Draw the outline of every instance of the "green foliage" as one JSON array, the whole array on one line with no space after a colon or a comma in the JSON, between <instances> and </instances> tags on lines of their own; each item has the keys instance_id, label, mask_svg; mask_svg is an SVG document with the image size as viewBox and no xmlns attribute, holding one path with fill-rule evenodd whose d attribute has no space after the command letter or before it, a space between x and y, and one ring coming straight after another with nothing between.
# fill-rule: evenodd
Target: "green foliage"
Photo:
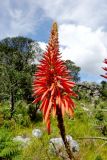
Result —
<instances>
[{"instance_id":1,"label":"green foliage","mask_svg":"<svg viewBox=\"0 0 107 160\"><path fill-rule=\"evenodd\" d=\"M95 118L100 121L103 121L104 120L104 116L103 112L99 111L95 114Z\"/></svg>"},{"instance_id":2,"label":"green foliage","mask_svg":"<svg viewBox=\"0 0 107 160\"><path fill-rule=\"evenodd\" d=\"M102 93L103 98L107 99L107 82L105 81L103 81L101 82L102 88L101 95Z\"/></svg>"},{"instance_id":3,"label":"green foliage","mask_svg":"<svg viewBox=\"0 0 107 160\"><path fill-rule=\"evenodd\" d=\"M8 101L4 103L2 102L0 105L0 109L1 113L0 115L1 119L0 120L0 124L4 126L4 127L8 129L9 128L15 128L13 127L17 124L16 123L23 126L27 126L26 127L30 125L31 122L29 112L28 114L29 110L29 105L23 101L17 101L15 104L15 108L13 118L10 119L10 105Z\"/></svg>"},{"instance_id":4,"label":"green foliage","mask_svg":"<svg viewBox=\"0 0 107 160\"><path fill-rule=\"evenodd\" d=\"M30 47L30 43L34 41L33 40L29 38L18 36L20 37L16 37L10 38L9 37L2 40L1 43L7 45L5 46L10 46L8 47L16 49L20 52L21 52L25 53L29 51Z\"/></svg>"},{"instance_id":5,"label":"green foliage","mask_svg":"<svg viewBox=\"0 0 107 160\"><path fill-rule=\"evenodd\" d=\"M1 99L7 98L7 100L10 96L11 90L13 93L13 95L15 99L19 97L20 99L23 98L27 100L29 100L31 97L31 92L32 74L33 74L35 65L32 65L32 61L34 60L33 52L32 54L31 49L30 43L33 41L31 39L20 37L16 37L14 38L9 38L5 39L0 42L0 58L1 56L0 63L0 75L1 79L0 84L0 95Z\"/></svg>"},{"instance_id":6,"label":"green foliage","mask_svg":"<svg viewBox=\"0 0 107 160\"><path fill-rule=\"evenodd\" d=\"M79 68L81 67L76 66L75 63L70 60L67 60L64 62L70 72L70 75L74 78L72 79L76 82L80 81L79 73L81 69Z\"/></svg>"},{"instance_id":7,"label":"green foliage","mask_svg":"<svg viewBox=\"0 0 107 160\"><path fill-rule=\"evenodd\" d=\"M20 115L16 117L14 118L18 120L16 120L17 124L21 125L25 127L29 127L30 123L30 119L28 115L23 117L24 116L20 114Z\"/></svg>"},{"instance_id":8,"label":"green foliage","mask_svg":"<svg viewBox=\"0 0 107 160\"><path fill-rule=\"evenodd\" d=\"M94 159L97 160L103 160L101 156L99 155Z\"/></svg>"},{"instance_id":9,"label":"green foliage","mask_svg":"<svg viewBox=\"0 0 107 160\"><path fill-rule=\"evenodd\" d=\"M107 124L104 124L102 127L102 134L105 136L107 136Z\"/></svg>"},{"instance_id":10,"label":"green foliage","mask_svg":"<svg viewBox=\"0 0 107 160\"><path fill-rule=\"evenodd\" d=\"M100 102L99 105L100 108L103 109L107 108L107 101L104 101L104 100Z\"/></svg>"},{"instance_id":11,"label":"green foliage","mask_svg":"<svg viewBox=\"0 0 107 160\"><path fill-rule=\"evenodd\" d=\"M52 160L60 160L60 158L58 156L52 155L49 153L49 148L48 148L50 136L44 133L43 137L39 139L37 138L32 137L34 138L32 138L30 143L22 150L22 152L20 160L34 160L32 159L37 160L46 160L44 159L49 160L47 159Z\"/></svg>"},{"instance_id":12,"label":"green foliage","mask_svg":"<svg viewBox=\"0 0 107 160\"><path fill-rule=\"evenodd\" d=\"M30 118L28 113L29 107L29 105L23 101L18 101L15 105L15 110L13 118L15 119L16 123L25 127L28 127L30 124Z\"/></svg>"},{"instance_id":13,"label":"green foliage","mask_svg":"<svg viewBox=\"0 0 107 160\"><path fill-rule=\"evenodd\" d=\"M3 124L4 118L2 113L0 111L0 126Z\"/></svg>"},{"instance_id":14,"label":"green foliage","mask_svg":"<svg viewBox=\"0 0 107 160\"><path fill-rule=\"evenodd\" d=\"M30 51L30 44L32 40L26 38L20 37L14 38L8 38L3 40L0 44L0 102L1 100L0 107L0 159L13 160L31 160L35 159L42 160L48 159L55 160L59 160L59 157L53 156L48 153L48 142L51 137L59 137L59 132L58 132L56 119L52 119L52 134L49 136L47 135L45 127L41 120L41 114L37 114L37 110L40 105L35 106L31 104L28 105L26 102L32 102L32 96L31 98L32 91L31 87L33 74L35 69L35 65L31 63L34 57ZM75 100L77 104L77 107L75 111L75 115L72 119L66 115L65 119L66 133L72 136L78 142L80 147L79 158L85 160L105 160L107 156L107 145L103 142L99 140L98 141L90 140L79 140L78 137L101 136L107 136L107 112L103 112L104 109L107 109L107 82L103 81L101 84L102 89L101 91L102 97L98 99L98 103L96 105L96 109L93 109L90 103L90 97L86 95L88 89L84 89L79 92L82 101ZM67 67L70 71L70 75L74 76L74 81L78 82L80 79L79 74L80 68L76 66L71 60L65 61ZM22 135L26 135L30 137L30 143L26 147L22 148L20 144L13 141L13 136ZM32 138L32 130L35 128L40 128L43 133L43 137L40 139ZM10 114L11 104L8 100L13 96L14 105L13 112L13 118L10 119L11 113ZM82 109L82 104L81 106L82 102L89 110L89 112ZM95 129L98 127L99 129Z\"/></svg>"},{"instance_id":15,"label":"green foliage","mask_svg":"<svg viewBox=\"0 0 107 160\"><path fill-rule=\"evenodd\" d=\"M13 118L9 120L4 120L3 127L4 128L10 130L16 129L15 128L16 123L14 119Z\"/></svg>"},{"instance_id":16,"label":"green foliage","mask_svg":"<svg viewBox=\"0 0 107 160\"><path fill-rule=\"evenodd\" d=\"M4 101L6 102L1 102L0 105L0 110L2 114L4 119L9 119L10 115L10 105L9 101Z\"/></svg>"},{"instance_id":17,"label":"green foliage","mask_svg":"<svg viewBox=\"0 0 107 160\"><path fill-rule=\"evenodd\" d=\"M6 132L6 130L2 129L0 131L0 158L5 158L9 160L10 160L14 157L19 155L21 151L20 144L13 141L12 136L9 132Z\"/></svg>"},{"instance_id":18,"label":"green foliage","mask_svg":"<svg viewBox=\"0 0 107 160\"><path fill-rule=\"evenodd\" d=\"M30 117L31 120L36 122L42 120L42 113L40 111L38 114L39 105L41 104L37 103L36 105L31 104L29 105L29 109L28 113Z\"/></svg>"},{"instance_id":19,"label":"green foliage","mask_svg":"<svg viewBox=\"0 0 107 160\"><path fill-rule=\"evenodd\" d=\"M50 138L57 137L59 137L59 132L57 127L57 123L56 119L52 118L52 132L50 136L49 135L48 136L46 131L45 126L42 121L38 121L37 119L35 119L35 123L31 121L30 120L30 125L26 125L22 124L27 120L24 120L27 115L28 115L29 111L29 105L27 105L24 101L20 101L15 104L15 106L14 119L8 120L4 120L4 126L3 124L1 129L0 127L0 134L5 143L4 143L0 141L0 144L5 144L4 148L0 149L0 154L4 152L8 155L8 159L11 160L31 160L35 159L42 160L48 159L55 160L59 160L60 158L50 154L48 151L48 146ZM94 160L100 156L101 156L102 160L105 160L107 156L106 145L103 140L86 140L88 139L79 140L78 137L97 137L106 136L106 125L106 113L102 112L103 116L104 114L104 119L101 121L95 118L96 112L98 114L97 109L101 108L101 106L106 107L106 102L101 102L97 105L96 109L91 108L91 104L84 102L86 101L79 101L75 100L77 108L76 107L74 119L73 117L72 120L69 116L65 116L65 122L66 132L67 134L72 136L79 144L80 148L80 152L78 154L79 158L85 160ZM18 148L17 149L16 141L14 145L13 142L13 134L14 136L23 135L30 138L30 143L24 147L22 149L20 144ZM43 133L43 138L39 139L32 137L32 130L34 129L37 128L41 129ZM87 106L90 111L91 112L84 111L81 105L81 103L83 103ZM13 153L10 153L9 146L10 144L10 148L14 148L16 148L17 154L16 152L14 153L12 149L11 150ZM20 118L20 114L22 114L23 119L22 122L19 122L18 114ZM97 128L95 127L99 127L100 124L102 130L95 129ZM39 120L39 115L38 114L36 115ZM7 158L4 154L2 157ZM11 142L12 144L9 143ZM7 151L2 151L5 150Z\"/></svg>"},{"instance_id":20,"label":"green foliage","mask_svg":"<svg viewBox=\"0 0 107 160\"><path fill-rule=\"evenodd\" d=\"M1 103L0 106L0 125L1 127L4 121L4 117L1 107Z\"/></svg>"},{"instance_id":21,"label":"green foliage","mask_svg":"<svg viewBox=\"0 0 107 160\"><path fill-rule=\"evenodd\" d=\"M16 37L14 38L9 38L5 39L0 42L0 84L0 101L10 100L10 117L12 117L14 113L14 106L16 101L19 100L23 99L27 101L27 102L31 102L32 100L32 79L35 65L31 63L34 61L34 57L32 52L31 51L31 47L30 43L33 42L31 39L20 37Z\"/></svg>"}]
</instances>

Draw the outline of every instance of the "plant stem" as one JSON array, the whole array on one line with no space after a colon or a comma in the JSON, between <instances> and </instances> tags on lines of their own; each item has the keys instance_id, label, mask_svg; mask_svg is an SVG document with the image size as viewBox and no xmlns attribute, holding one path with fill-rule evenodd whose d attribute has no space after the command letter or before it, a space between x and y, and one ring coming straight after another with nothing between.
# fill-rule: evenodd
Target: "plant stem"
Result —
<instances>
[{"instance_id":1,"label":"plant stem","mask_svg":"<svg viewBox=\"0 0 107 160\"><path fill-rule=\"evenodd\" d=\"M66 149L66 151L70 160L74 160L75 159L69 145L69 141L68 143L66 136L64 123L61 110L57 105L57 115L58 127L60 131L60 134L61 136Z\"/></svg>"},{"instance_id":2,"label":"plant stem","mask_svg":"<svg viewBox=\"0 0 107 160\"><path fill-rule=\"evenodd\" d=\"M95 139L93 140L97 139L95 140L100 139L106 141L107 141L107 138L105 137L79 137L76 139L81 139L79 140L83 139L81 140L86 139Z\"/></svg>"}]
</instances>

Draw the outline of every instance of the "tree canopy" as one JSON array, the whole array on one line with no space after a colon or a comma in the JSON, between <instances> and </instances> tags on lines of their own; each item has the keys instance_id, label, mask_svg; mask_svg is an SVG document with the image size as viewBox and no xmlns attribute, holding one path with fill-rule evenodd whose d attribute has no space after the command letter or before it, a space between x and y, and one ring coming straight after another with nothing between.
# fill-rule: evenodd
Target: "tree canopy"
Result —
<instances>
[{"instance_id":1,"label":"tree canopy","mask_svg":"<svg viewBox=\"0 0 107 160\"><path fill-rule=\"evenodd\" d=\"M79 73L81 69L80 67L76 66L74 62L70 60L66 60L65 62L64 60L65 65L66 65L68 70L70 71L70 75L72 76L74 81L76 82L80 81L80 78Z\"/></svg>"},{"instance_id":2,"label":"tree canopy","mask_svg":"<svg viewBox=\"0 0 107 160\"><path fill-rule=\"evenodd\" d=\"M32 52L31 51L31 47L30 43L33 42L31 39L20 37L16 37L14 38L7 38L1 41L0 44L0 85L0 100L10 99L11 107L15 108L14 107L14 104L15 100L20 99L24 99L28 101L31 101L32 97L31 98L32 90L31 86L32 82L32 76L35 69L35 65L31 63L34 61L34 56Z\"/></svg>"}]
</instances>

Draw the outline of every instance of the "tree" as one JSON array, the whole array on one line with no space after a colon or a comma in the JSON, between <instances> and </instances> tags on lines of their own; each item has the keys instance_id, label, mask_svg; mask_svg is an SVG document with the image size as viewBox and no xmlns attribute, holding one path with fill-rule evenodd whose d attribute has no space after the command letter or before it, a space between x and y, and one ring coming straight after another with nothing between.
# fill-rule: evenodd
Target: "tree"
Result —
<instances>
[{"instance_id":1,"label":"tree","mask_svg":"<svg viewBox=\"0 0 107 160\"><path fill-rule=\"evenodd\" d=\"M70 74L72 77L73 81L77 82L80 81L79 73L81 69L79 68L81 67L76 66L75 63L70 60L65 60L67 61L64 61L66 66L67 66L68 71L69 69Z\"/></svg>"},{"instance_id":2,"label":"tree","mask_svg":"<svg viewBox=\"0 0 107 160\"><path fill-rule=\"evenodd\" d=\"M65 129L64 124L63 117L65 113L66 112L72 116L74 111L75 105L72 99L71 98L72 96L76 97L76 95L73 91L72 88L74 87L75 83L71 81L71 76L70 76L66 66L65 66L63 61L60 58L59 46L58 39L58 32L57 23L54 23L52 27L50 39L47 47L47 51L44 53L43 58L37 68L38 69L36 73L35 74L35 78L33 84L33 89L35 100L32 102L35 103L41 101L41 103L40 108L43 113L43 118L46 123L48 134L50 134L50 119L51 113L55 116L57 117L58 125L62 139L64 143L66 150L70 159L74 159L74 157L71 150L70 149L69 144L66 138Z\"/></svg>"},{"instance_id":3,"label":"tree","mask_svg":"<svg viewBox=\"0 0 107 160\"><path fill-rule=\"evenodd\" d=\"M18 37L14 38L7 38L1 41L0 44L0 86L0 98L1 100L10 99L10 103L11 109L10 108L12 118L14 111L14 105L16 100L19 99L24 99L28 101L30 100L31 102L32 98L31 96L32 92L32 86L31 88L32 81L32 77L35 66L35 65L31 63L34 59L33 53L31 52L31 48L30 43L33 41L30 39L21 37Z\"/></svg>"}]
</instances>

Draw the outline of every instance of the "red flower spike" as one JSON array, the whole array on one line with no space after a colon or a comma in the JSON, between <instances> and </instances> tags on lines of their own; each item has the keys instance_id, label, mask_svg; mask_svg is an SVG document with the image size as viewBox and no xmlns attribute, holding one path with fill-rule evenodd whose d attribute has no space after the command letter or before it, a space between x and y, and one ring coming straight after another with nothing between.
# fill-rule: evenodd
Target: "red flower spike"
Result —
<instances>
[{"instance_id":1,"label":"red flower spike","mask_svg":"<svg viewBox=\"0 0 107 160\"><path fill-rule=\"evenodd\" d=\"M107 79L107 73L106 71L105 75L100 75L103 77ZM107 71L107 67L103 67L102 66L103 70ZM106 60L105 58L104 63L107 64L107 59Z\"/></svg>"},{"instance_id":2,"label":"red flower spike","mask_svg":"<svg viewBox=\"0 0 107 160\"><path fill-rule=\"evenodd\" d=\"M35 103L41 101L41 103L40 108L43 113L43 118L46 123L47 128L48 130L49 135L50 133L50 116L52 112L53 116L57 115L56 108L57 107L61 108L62 116L64 116L65 112L66 112L72 116L73 115L73 111L75 107L74 103L71 98L71 96L72 96L76 97L77 95L73 92L72 88L74 87L75 83L70 81L71 77L69 74L69 72L64 64L64 62L60 59L61 55L59 51L58 34L58 32L57 23L54 23L52 27L50 39L47 47L47 51L44 53L43 58L37 68L38 68L37 72L34 74L35 78L33 84L33 89L35 100L32 102Z\"/></svg>"}]
</instances>

